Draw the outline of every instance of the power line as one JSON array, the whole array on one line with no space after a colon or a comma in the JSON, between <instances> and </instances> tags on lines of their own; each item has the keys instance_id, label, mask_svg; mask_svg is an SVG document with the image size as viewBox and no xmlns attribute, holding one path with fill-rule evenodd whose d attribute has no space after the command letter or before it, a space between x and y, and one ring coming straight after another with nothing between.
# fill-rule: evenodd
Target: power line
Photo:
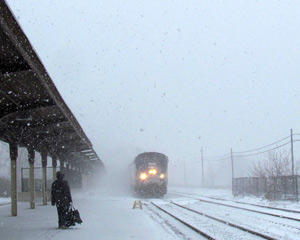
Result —
<instances>
[{"instance_id":1,"label":"power line","mask_svg":"<svg viewBox=\"0 0 300 240\"><path fill-rule=\"evenodd\" d=\"M260 155L264 153L266 153L279 148L284 146L291 143L290 142L290 141L286 143L271 149L265 151L252 154L244 155L234 155L234 157L246 157Z\"/></svg>"},{"instance_id":2,"label":"power line","mask_svg":"<svg viewBox=\"0 0 300 240\"><path fill-rule=\"evenodd\" d=\"M221 159L230 157L230 154L224 154L224 155L213 157L205 157L203 158L210 159Z\"/></svg>"},{"instance_id":3,"label":"power line","mask_svg":"<svg viewBox=\"0 0 300 240\"><path fill-rule=\"evenodd\" d=\"M250 150L237 152L233 152L233 154L240 154L247 153L260 150L271 146L279 143L291 137L289 136L286 137L281 139L277 141L270 144L266 145L265 146ZM212 162L223 161L228 159L232 156L229 154L225 154L221 156L211 157L204 157L203 160L207 162ZM234 155L234 157L246 157L260 155L279 148L284 146L288 144L290 144L290 140L289 142L283 144L279 146L273 147L275 148L270 149L260 152L251 154L243 155ZM296 139L298 140L293 140L293 142L297 142L300 141L300 140ZM293 134L293 136L298 135L300 136L300 134Z\"/></svg>"},{"instance_id":4,"label":"power line","mask_svg":"<svg viewBox=\"0 0 300 240\"><path fill-rule=\"evenodd\" d=\"M245 151L238 152L234 152L234 153L238 153L238 154L251 152L263 149L264 148L271 146L283 141L284 140L288 139L289 138L291 137L289 136L288 136L284 138L268 145L254 149Z\"/></svg>"},{"instance_id":5,"label":"power line","mask_svg":"<svg viewBox=\"0 0 300 240\"><path fill-rule=\"evenodd\" d=\"M222 161L230 159L230 156L229 156L225 158L213 159L206 159L205 156L203 160L207 162L215 162Z\"/></svg>"}]
</instances>

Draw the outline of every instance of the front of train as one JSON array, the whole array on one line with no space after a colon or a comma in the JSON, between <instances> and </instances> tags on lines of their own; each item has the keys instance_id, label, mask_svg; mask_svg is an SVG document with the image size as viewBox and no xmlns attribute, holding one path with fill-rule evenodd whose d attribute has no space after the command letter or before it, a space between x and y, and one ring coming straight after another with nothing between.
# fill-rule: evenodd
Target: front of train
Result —
<instances>
[{"instance_id":1,"label":"front of train","mask_svg":"<svg viewBox=\"0 0 300 240\"><path fill-rule=\"evenodd\" d=\"M163 196L167 191L167 182L168 184L167 171L168 159L165 155L158 153L145 153L137 156L135 161L136 165L136 192L145 195L159 196Z\"/></svg>"}]
</instances>

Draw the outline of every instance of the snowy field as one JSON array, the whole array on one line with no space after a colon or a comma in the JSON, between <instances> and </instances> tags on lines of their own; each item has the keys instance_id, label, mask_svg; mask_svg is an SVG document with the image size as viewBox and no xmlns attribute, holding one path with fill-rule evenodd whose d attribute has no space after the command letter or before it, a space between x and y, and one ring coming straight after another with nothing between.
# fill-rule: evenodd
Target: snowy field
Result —
<instances>
[{"instance_id":1,"label":"snowy field","mask_svg":"<svg viewBox=\"0 0 300 240\"><path fill-rule=\"evenodd\" d=\"M300 210L300 204L289 202L272 202L258 198L243 197L232 197L230 190L186 188L169 187L169 193L162 199L140 199L144 204L142 210L138 208L132 209L134 201L139 199L124 190L102 188L73 193L74 204L79 210L84 223L65 230L57 229L57 217L56 208L49 205L43 206L41 200L37 201L35 210L29 209L29 203L18 203L18 217L10 217L10 205L0 206L0 225L1 239L14 240L33 240L37 239L44 240L57 239L55 240L100 239L106 240L113 239L143 239L147 240L160 239L168 240L185 239L206 239L200 235L190 230L177 221L155 208L150 202L154 202L171 211L176 215L184 218L192 224L199 227L209 233L214 235L216 239L263 239L220 223L216 224L202 216L201 218L197 216L179 209L165 201L172 201L202 211L238 224L248 225L254 229L265 232L277 239L300 239L300 229L298 223L284 219L274 220L274 217L261 215L253 213L243 213L239 210L199 202L195 198L204 196L221 198L229 200L249 202L261 205L291 209ZM10 199L1 198L0 203L8 203ZM300 218L300 214L290 214L291 216ZM182 194L187 196L176 196L176 194ZM273 210L264 210L269 212Z\"/></svg>"}]
</instances>

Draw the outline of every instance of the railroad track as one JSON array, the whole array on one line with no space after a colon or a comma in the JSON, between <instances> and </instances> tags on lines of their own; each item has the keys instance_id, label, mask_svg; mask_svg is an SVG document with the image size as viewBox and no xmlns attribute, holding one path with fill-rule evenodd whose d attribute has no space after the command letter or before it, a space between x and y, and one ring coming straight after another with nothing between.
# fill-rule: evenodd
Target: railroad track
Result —
<instances>
[{"instance_id":1,"label":"railroad track","mask_svg":"<svg viewBox=\"0 0 300 240\"><path fill-rule=\"evenodd\" d=\"M267 206L256 204L244 202L239 201L229 200L221 198L214 197L210 197L202 195L198 195L201 197L203 197L207 198L221 201L232 202L240 204L253 206L263 208L275 210L281 211L294 213L299 214L300 214L300 211L289 209L273 207ZM181 195L176 193L171 193L169 194L179 195Z\"/></svg>"},{"instance_id":2,"label":"railroad track","mask_svg":"<svg viewBox=\"0 0 300 240\"><path fill-rule=\"evenodd\" d=\"M219 223L221 223L232 228L241 230L250 234L254 235L263 239L276 240L276 238L269 236L268 236L264 234L247 228L227 221L225 221L204 213L184 206L174 202L166 201L167 202L182 209L192 212L205 217ZM153 202L150 203L173 218L174 218L186 226L208 239L218 239L205 232L194 226L193 226L182 219L176 216L172 213L161 206L160 206ZM252 238L253 237L249 238L252 239Z\"/></svg>"},{"instance_id":3,"label":"railroad track","mask_svg":"<svg viewBox=\"0 0 300 240\"><path fill-rule=\"evenodd\" d=\"M183 220L178 217L177 217L168 211L163 208L152 202L150 203L160 210L164 212L170 216L177 220L189 228L206 238L210 240L216 240L216 239L206 233L195 227Z\"/></svg>"},{"instance_id":4,"label":"railroad track","mask_svg":"<svg viewBox=\"0 0 300 240\"><path fill-rule=\"evenodd\" d=\"M190 198L204 202L213 204L218 205L234 208L252 212L258 213L271 216L294 221L299 221L300 223L300 218L296 218L282 215L283 214L278 214L261 211L247 208L241 207L223 203L217 202L215 202L199 198L195 197L187 196L187 195L171 193L171 194ZM282 211L281 209L277 208L271 208L274 210ZM257 207L260 207L260 205L250 204L247 205L253 205ZM221 201L222 199L213 198L216 200L220 200ZM296 211L295 211L296 213L300 213L300 212ZM210 197L206 197L204 198L208 198ZM290 212L289 210L288 212Z\"/></svg>"},{"instance_id":5,"label":"railroad track","mask_svg":"<svg viewBox=\"0 0 300 240\"><path fill-rule=\"evenodd\" d=\"M258 207L269 209L275 210L288 212L300 214L300 211L293 210L289 209L279 208L267 206L256 204L243 202L231 200L222 199L222 198L211 197L201 196L202 197L203 197L216 200L223 201L232 202L240 204L248 205Z\"/></svg>"}]
</instances>

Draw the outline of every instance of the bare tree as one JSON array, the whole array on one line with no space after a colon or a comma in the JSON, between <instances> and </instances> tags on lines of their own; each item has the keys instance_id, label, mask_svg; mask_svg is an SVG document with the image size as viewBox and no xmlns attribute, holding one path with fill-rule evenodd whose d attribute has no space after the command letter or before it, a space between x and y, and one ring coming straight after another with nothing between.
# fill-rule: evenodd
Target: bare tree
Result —
<instances>
[{"instance_id":1,"label":"bare tree","mask_svg":"<svg viewBox=\"0 0 300 240\"><path fill-rule=\"evenodd\" d=\"M272 177L277 177L281 176L290 175L291 172L290 165L289 153L283 150L274 150L272 151L267 153L263 159L257 162L254 162L253 166L249 169L250 174L259 177L263 177L267 178Z\"/></svg>"},{"instance_id":2,"label":"bare tree","mask_svg":"<svg viewBox=\"0 0 300 240\"><path fill-rule=\"evenodd\" d=\"M265 180L265 197L269 199L275 199L279 197L279 190L283 187L282 180L282 176L286 176L291 175L290 161L289 154L284 150L275 150L268 152L262 160L255 162L249 170L249 173L254 176L261 178Z\"/></svg>"}]
</instances>

